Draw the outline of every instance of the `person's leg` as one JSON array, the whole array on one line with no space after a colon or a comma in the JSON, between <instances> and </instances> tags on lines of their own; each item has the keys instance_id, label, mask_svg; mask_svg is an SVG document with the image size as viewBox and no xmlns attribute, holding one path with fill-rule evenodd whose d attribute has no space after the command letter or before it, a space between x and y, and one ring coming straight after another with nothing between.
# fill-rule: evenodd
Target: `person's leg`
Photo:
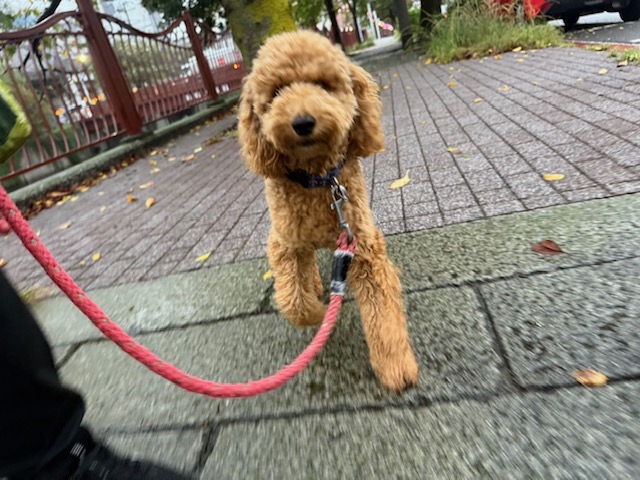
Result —
<instances>
[{"instance_id":1,"label":"person's leg","mask_svg":"<svg viewBox=\"0 0 640 480\"><path fill-rule=\"evenodd\" d=\"M54 365L50 348L38 325L4 275L0 271L0 477L38 470L67 449L77 436L84 413L84 403L79 395L61 384Z\"/></svg>"}]
</instances>

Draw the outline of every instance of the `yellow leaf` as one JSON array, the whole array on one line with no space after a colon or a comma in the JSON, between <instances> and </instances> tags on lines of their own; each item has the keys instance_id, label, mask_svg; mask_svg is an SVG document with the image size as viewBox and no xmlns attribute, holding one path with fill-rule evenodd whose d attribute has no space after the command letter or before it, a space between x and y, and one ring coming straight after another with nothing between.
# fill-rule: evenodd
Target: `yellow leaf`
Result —
<instances>
[{"instance_id":1,"label":"yellow leaf","mask_svg":"<svg viewBox=\"0 0 640 480\"><path fill-rule=\"evenodd\" d=\"M172 162L176 160L176 157L169 157L168 160L170 162Z\"/></svg>"},{"instance_id":2,"label":"yellow leaf","mask_svg":"<svg viewBox=\"0 0 640 480\"><path fill-rule=\"evenodd\" d=\"M565 178L565 175L563 174L544 174L543 176L544 180L549 181L556 181L561 180Z\"/></svg>"},{"instance_id":3,"label":"yellow leaf","mask_svg":"<svg viewBox=\"0 0 640 480\"><path fill-rule=\"evenodd\" d=\"M92 255L92 260L95 262L100 260L101 258L101 254L98 252L97 252Z\"/></svg>"},{"instance_id":4,"label":"yellow leaf","mask_svg":"<svg viewBox=\"0 0 640 480\"><path fill-rule=\"evenodd\" d=\"M203 262L209 259L212 254L212 252L208 252L208 253L202 255L195 259L197 260L194 261L199 262Z\"/></svg>"},{"instance_id":5,"label":"yellow leaf","mask_svg":"<svg viewBox=\"0 0 640 480\"><path fill-rule=\"evenodd\" d=\"M520 62L524 62L524 59L522 58L518 58L517 61Z\"/></svg>"},{"instance_id":6,"label":"yellow leaf","mask_svg":"<svg viewBox=\"0 0 640 480\"><path fill-rule=\"evenodd\" d=\"M407 85L406 90L411 90L411 88L412 87L408 86Z\"/></svg>"},{"instance_id":7,"label":"yellow leaf","mask_svg":"<svg viewBox=\"0 0 640 480\"><path fill-rule=\"evenodd\" d=\"M98 193L99 196L103 196L104 194L104 192L102 191Z\"/></svg>"},{"instance_id":8,"label":"yellow leaf","mask_svg":"<svg viewBox=\"0 0 640 480\"><path fill-rule=\"evenodd\" d=\"M531 81L531 84L533 85L537 85L540 84L536 81Z\"/></svg>"},{"instance_id":9,"label":"yellow leaf","mask_svg":"<svg viewBox=\"0 0 640 480\"><path fill-rule=\"evenodd\" d=\"M453 87L457 85L457 82L453 81L449 81L447 85L450 87Z\"/></svg>"},{"instance_id":10,"label":"yellow leaf","mask_svg":"<svg viewBox=\"0 0 640 480\"><path fill-rule=\"evenodd\" d=\"M5 258L0 258L0 268L2 268L7 265L7 260L3 259Z\"/></svg>"},{"instance_id":11,"label":"yellow leaf","mask_svg":"<svg viewBox=\"0 0 640 480\"><path fill-rule=\"evenodd\" d=\"M100 212L104 212L107 208L106 206L102 206L100 209Z\"/></svg>"},{"instance_id":12,"label":"yellow leaf","mask_svg":"<svg viewBox=\"0 0 640 480\"><path fill-rule=\"evenodd\" d=\"M522 47L519 46L519 47L514 48L512 51L514 52L518 52L522 51Z\"/></svg>"},{"instance_id":13,"label":"yellow leaf","mask_svg":"<svg viewBox=\"0 0 640 480\"><path fill-rule=\"evenodd\" d=\"M198 147L194 149L194 153L198 153L202 152L203 148L202 147Z\"/></svg>"},{"instance_id":14,"label":"yellow leaf","mask_svg":"<svg viewBox=\"0 0 640 480\"><path fill-rule=\"evenodd\" d=\"M484 100L482 98L478 97L474 99L473 102L476 103L480 103Z\"/></svg>"},{"instance_id":15,"label":"yellow leaf","mask_svg":"<svg viewBox=\"0 0 640 480\"><path fill-rule=\"evenodd\" d=\"M459 148L454 147L450 147L446 149L448 150L447 151L453 154L457 154L461 152L460 151Z\"/></svg>"},{"instance_id":16,"label":"yellow leaf","mask_svg":"<svg viewBox=\"0 0 640 480\"><path fill-rule=\"evenodd\" d=\"M67 222L65 223L60 225L59 228L60 230L64 230L68 229L71 225L71 222Z\"/></svg>"},{"instance_id":17,"label":"yellow leaf","mask_svg":"<svg viewBox=\"0 0 640 480\"><path fill-rule=\"evenodd\" d=\"M152 181L147 183L146 183L139 186L140 189L146 189L154 185L154 182Z\"/></svg>"},{"instance_id":18,"label":"yellow leaf","mask_svg":"<svg viewBox=\"0 0 640 480\"><path fill-rule=\"evenodd\" d=\"M266 281L267 280L271 279L273 275L271 270L268 270L263 274L262 279Z\"/></svg>"},{"instance_id":19,"label":"yellow leaf","mask_svg":"<svg viewBox=\"0 0 640 480\"><path fill-rule=\"evenodd\" d=\"M616 65L619 67L627 66L629 64L628 60L624 60L620 62Z\"/></svg>"},{"instance_id":20,"label":"yellow leaf","mask_svg":"<svg viewBox=\"0 0 640 480\"><path fill-rule=\"evenodd\" d=\"M389 89L389 85L383 85L383 90L387 90Z\"/></svg>"},{"instance_id":21,"label":"yellow leaf","mask_svg":"<svg viewBox=\"0 0 640 480\"><path fill-rule=\"evenodd\" d=\"M85 267L84 266L86 265L86 261L84 260L83 260L79 262L79 266Z\"/></svg>"},{"instance_id":22,"label":"yellow leaf","mask_svg":"<svg viewBox=\"0 0 640 480\"><path fill-rule=\"evenodd\" d=\"M498 90L503 91L509 91L510 89L510 87L506 85L502 85L504 86L498 88Z\"/></svg>"},{"instance_id":23,"label":"yellow leaf","mask_svg":"<svg viewBox=\"0 0 640 480\"><path fill-rule=\"evenodd\" d=\"M154 174L160 172L160 168L157 167L153 169L152 168L151 173Z\"/></svg>"},{"instance_id":24,"label":"yellow leaf","mask_svg":"<svg viewBox=\"0 0 640 480\"><path fill-rule=\"evenodd\" d=\"M601 69L597 72L602 75L602 74L606 74L608 71L608 69L604 68Z\"/></svg>"},{"instance_id":25,"label":"yellow leaf","mask_svg":"<svg viewBox=\"0 0 640 480\"><path fill-rule=\"evenodd\" d=\"M155 199L152 197L151 197L147 199L145 203L147 209L148 208L149 208L155 204Z\"/></svg>"},{"instance_id":26,"label":"yellow leaf","mask_svg":"<svg viewBox=\"0 0 640 480\"><path fill-rule=\"evenodd\" d=\"M493 58L496 60L501 60L501 56L499 55L495 55Z\"/></svg>"},{"instance_id":27,"label":"yellow leaf","mask_svg":"<svg viewBox=\"0 0 640 480\"><path fill-rule=\"evenodd\" d=\"M137 198L135 196L131 195L127 195L127 202L130 203L137 201Z\"/></svg>"},{"instance_id":28,"label":"yellow leaf","mask_svg":"<svg viewBox=\"0 0 640 480\"><path fill-rule=\"evenodd\" d=\"M583 78L577 78L576 81L578 82L582 82L583 80Z\"/></svg>"},{"instance_id":29,"label":"yellow leaf","mask_svg":"<svg viewBox=\"0 0 640 480\"><path fill-rule=\"evenodd\" d=\"M157 165L157 161L155 160L149 160L149 164L153 166Z\"/></svg>"},{"instance_id":30,"label":"yellow leaf","mask_svg":"<svg viewBox=\"0 0 640 480\"><path fill-rule=\"evenodd\" d=\"M607 376L600 372L590 369L575 370L571 375L581 384L586 387L602 387L606 386L608 380Z\"/></svg>"},{"instance_id":31,"label":"yellow leaf","mask_svg":"<svg viewBox=\"0 0 640 480\"><path fill-rule=\"evenodd\" d=\"M158 154L158 151L154 149L155 150L151 150L149 153L150 156L153 156Z\"/></svg>"},{"instance_id":32,"label":"yellow leaf","mask_svg":"<svg viewBox=\"0 0 640 480\"><path fill-rule=\"evenodd\" d=\"M432 62L432 58L427 58L425 62L425 65L430 65Z\"/></svg>"},{"instance_id":33,"label":"yellow leaf","mask_svg":"<svg viewBox=\"0 0 640 480\"><path fill-rule=\"evenodd\" d=\"M70 197L69 201L74 202L78 200L80 198L77 196L73 196L71 197Z\"/></svg>"},{"instance_id":34,"label":"yellow leaf","mask_svg":"<svg viewBox=\"0 0 640 480\"><path fill-rule=\"evenodd\" d=\"M455 68L451 66L450 68L449 66L449 70L455 70Z\"/></svg>"},{"instance_id":35,"label":"yellow leaf","mask_svg":"<svg viewBox=\"0 0 640 480\"><path fill-rule=\"evenodd\" d=\"M422 120L424 121L421 121L421 125L424 125L428 123L426 120Z\"/></svg>"},{"instance_id":36,"label":"yellow leaf","mask_svg":"<svg viewBox=\"0 0 640 480\"><path fill-rule=\"evenodd\" d=\"M211 159L215 159L216 155L214 154L212 154L211 157Z\"/></svg>"},{"instance_id":37,"label":"yellow leaf","mask_svg":"<svg viewBox=\"0 0 640 480\"><path fill-rule=\"evenodd\" d=\"M85 185L86 186L80 186L78 189L79 192L83 193L89 190L89 187Z\"/></svg>"},{"instance_id":38,"label":"yellow leaf","mask_svg":"<svg viewBox=\"0 0 640 480\"><path fill-rule=\"evenodd\" d=\"M396 180L390 185L390 189L397 189L402 187L406 185L410 182L409 173L408 171L407 174L403 177L397 180Z\"/></svg>"},{"instance_id":39,"label":"yellow leaf","mask_svg":"<svg viewBox=\"0 0 640 480\"><path fill-rule=\"evenodd\" d=\"M192 154L182 159L183 162L187 162L192 160L196 157L194 156L196 155Z\"/></svg>"}]
</instances>

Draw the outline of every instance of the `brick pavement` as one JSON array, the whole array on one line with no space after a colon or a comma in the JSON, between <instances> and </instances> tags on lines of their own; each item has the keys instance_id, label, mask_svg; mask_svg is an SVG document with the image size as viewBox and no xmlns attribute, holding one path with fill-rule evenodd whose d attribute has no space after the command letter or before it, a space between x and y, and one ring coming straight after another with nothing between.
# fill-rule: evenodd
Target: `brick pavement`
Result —
<instances>
[{"instance_id":1,"label":"brick pavement","mask_svg":"<svg viewBox=\"0 0 640 480\"><path fill-rule=\"evenodd\" d=\"M450 65L426 65L419 60L377 71L385 108L384 125L388 150L364 161L375 216L386 235L409 232L501 214L640 191L640 131L635 127L640 118L640 67L617 68L607 53L570 49L551 49L506 54L500 59L471 60ZM94 289L263 256L269 225L261 181L245 171L239 156L237 142L232 138L204 148L193 161L182 163L180 158L189 154L210 135L211 126L203 126L167 145L169 153L148 156L71 201L41 213L31 221L45 243L84 288ZM0 256L8 260L6 271L20 289L47 284L35 262L27 255L13 235L0 240ZM411 182L400 190L389 190L389 183L409 171ZM562 181L548 182L541 178L544 173L564 173ZM140 201L127 204L126 197L131 188ZM158 203L148 210L143 203L151 195ZM196 262L197 256L213 252L206 262ZM143 192L138 186L151 181L156 184ZM59 231L58 226L71 220L71 228ZM102 259L94 263L90 256L99 251Z\"/></svg>"}]
</instances>

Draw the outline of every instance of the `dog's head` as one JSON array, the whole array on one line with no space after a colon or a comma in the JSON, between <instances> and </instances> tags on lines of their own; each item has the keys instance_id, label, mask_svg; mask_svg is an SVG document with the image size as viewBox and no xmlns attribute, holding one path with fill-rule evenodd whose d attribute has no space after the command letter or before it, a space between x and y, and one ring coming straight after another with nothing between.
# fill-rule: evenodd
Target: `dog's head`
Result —
<instances>
[{"instance_id":1,"label":"dog's head","mask_svg":"<svg viewBox=\"0 0 640 480\"><path fill-rule=\"evenodd\" d=\"M247 167L258 175L272 178L284 176L288 170L300 169L316 173L329 170L344 155L365 157L384 148L384 142L380 121L381 104L376 83L365 70L351 63L340 49L323 36L311 32L300 31L272 36L259 51L251 72L244 83L239 113L239 137Z\"/></svg>"}]
</instances>

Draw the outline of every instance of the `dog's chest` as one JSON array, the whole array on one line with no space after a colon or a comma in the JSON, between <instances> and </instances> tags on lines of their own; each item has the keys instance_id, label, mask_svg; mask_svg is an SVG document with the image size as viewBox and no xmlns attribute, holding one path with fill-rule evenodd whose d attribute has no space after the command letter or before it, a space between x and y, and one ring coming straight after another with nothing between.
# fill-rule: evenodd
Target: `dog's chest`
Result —
<instances>
[{"instance_id":1,"label":"dog's chest","mask_svg":"<svg viewBox=\"0 0 640 480\"><path fill-rule=\"evenodd\" d=\"M300 245L311 244L317 247L332 247L335 243L339 232L337 216L331 207L331 196L329 190L321 189L306 190L295 188L285 188L267 183L265 191L273 228L281 239L287 242Z\"/></svg>"}]
</instances>

